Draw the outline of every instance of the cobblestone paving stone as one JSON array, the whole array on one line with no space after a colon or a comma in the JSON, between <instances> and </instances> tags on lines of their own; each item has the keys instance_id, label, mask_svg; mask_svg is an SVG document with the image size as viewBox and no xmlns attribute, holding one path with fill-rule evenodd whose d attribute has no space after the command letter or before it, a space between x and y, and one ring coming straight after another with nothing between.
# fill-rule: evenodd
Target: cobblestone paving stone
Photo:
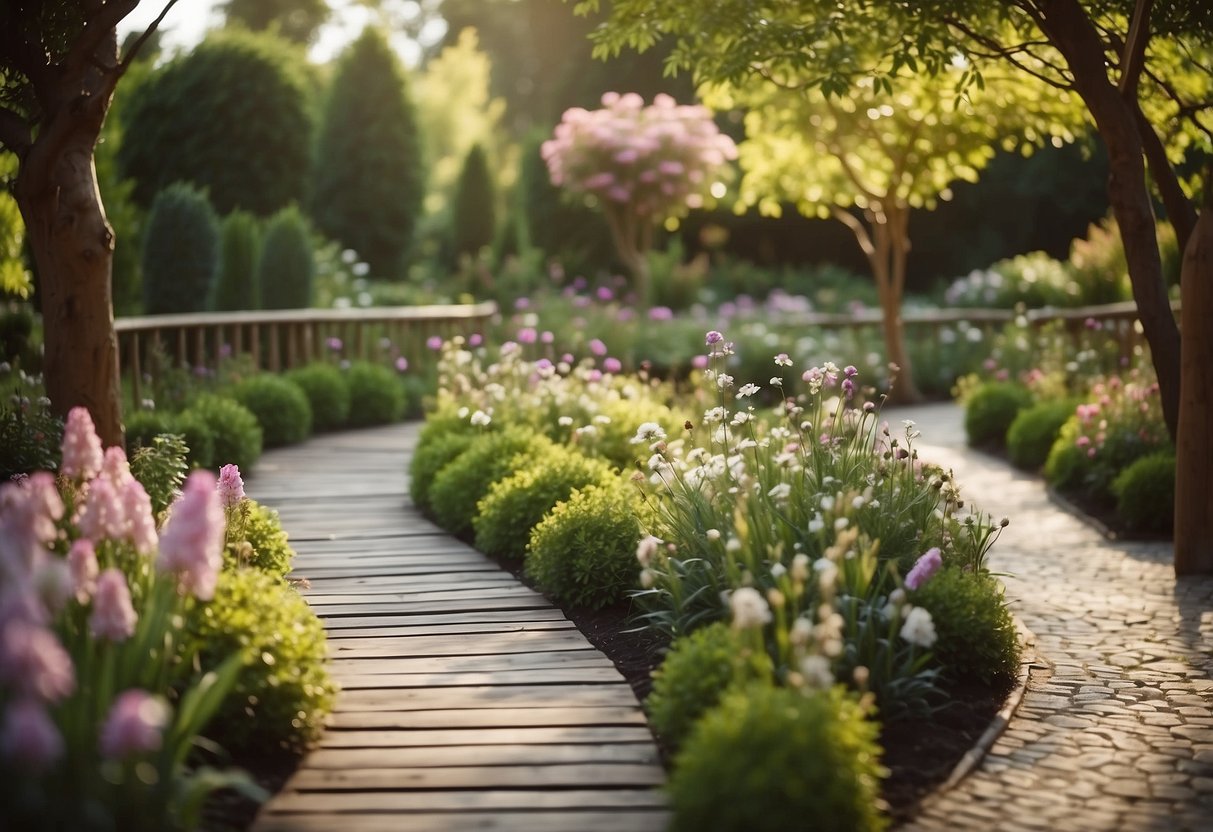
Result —
<instances>
[{"instance_id":1,"label":"cobblestone paving stone","mask_svg":"<svg viewBox=\"0 0 1213 832\"><path fill-rule=\"evenodd\" d=\"M918 818L902 826L902 830L985 829L1008 830L1213 830L1213 578L1175 578L1169 543L1111 541L1050 501L1040 480L1023 474L992 457L965 449L961 410L950 404L888 410L889 422L912 419L923 434L916 442L920 457L954 470L965 499L982 511L1012 520L991 552L990 568L1003 574L1012 608L1038 639L1025 698L1007 728L977 769L956 787L926 801Z\"/></svg>"}]
</instances>

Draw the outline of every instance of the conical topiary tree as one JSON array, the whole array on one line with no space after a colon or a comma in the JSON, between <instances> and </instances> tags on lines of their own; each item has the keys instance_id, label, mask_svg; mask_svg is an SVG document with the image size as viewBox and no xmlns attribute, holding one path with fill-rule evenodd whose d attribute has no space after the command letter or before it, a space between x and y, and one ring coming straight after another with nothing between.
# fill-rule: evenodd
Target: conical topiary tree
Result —
<instances>
[{"instance_id":1,"label":"conical topiary tree","mask_svg":"<svg viewBox=\"0 0 1213 832\"><path fill-rule=\"evenodd\" d=\"M205 309L218 268L220 240L218 219L205 194L186 183L176 183L162 190L153 200L145 228L142 255L143 297L145 314L198 312Z\"/></svg>"},{"instance_id":2,"label":"conical topiary tree","mask_svg":"<svg viewBox=\"0 0 1213 832\"><path fill-rule=\"evenodd\" d=\"M372 278L398 277L420 213L424 181L416 116L409 94L405 73L382 33L369 27L346 51L339 62L326 105L317 148L312 215L322 232L357 252L370 266Z\"/></svg>"},{"instance_id":3,"label":"conical topiary tree","mask_svg":"<svg viewBox=\"0 0 1213 832\"><path fill-rule=\"evenodd\" d=\"M258 265L260 253L260 232L256 218L246 211L235 211L224 218L221 227L221 259L212 304L213 309L220 311L234 311L255 309L259 306Z\"/></svg>"},{"instance_id":4,"label":"conical topiary tree","mask_svg":"<svg viewBox=\"0 0 1213 832\"><path fill-rule=\"evenodd\" d=\"M306 220L297 207L291 206L277 213L268 222L259 261L258 274L262 309L274 309L305 308L311 306L315 266L314 253Z\"/></svg>"},{"instance_id":5,"label":"conical topiary tree","mask_svg":"<svg viewBox=\"0 0 1213 832\"><path fill-rule=\"evenodd\" d=\"M496 227L495 188L486 153L480 144L475 144L466 156L456 188L452 210L452 225L451 236L454 256L458 259L465 255L474 256L494 241Z\"/></svg>"}]
</instances>

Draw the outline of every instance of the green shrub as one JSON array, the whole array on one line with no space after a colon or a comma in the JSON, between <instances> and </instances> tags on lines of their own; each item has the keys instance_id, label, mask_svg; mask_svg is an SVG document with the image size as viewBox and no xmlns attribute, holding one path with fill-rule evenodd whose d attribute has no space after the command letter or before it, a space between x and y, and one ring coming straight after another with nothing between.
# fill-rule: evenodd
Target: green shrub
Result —
<instances>
[{"instance_id":1,"label":"green shrub","mask_svg":"<svg viewBox=\"0 0 1213 832\"><path fill-rule=\"evenodd\" d=\"M335 366L317 363L290 371L286 376L288 380L297 385L304 393L310 405L313 416L313 427L318 432L342 428L350 419L350 389L346 378Z\"/></svg>"},{"instance_id":2,"label":"green shrub","mask_svg":"<svg viewBox=\"0 0 1213 832\"><path fill-rule=\"evenodd\" d=\"M1038 403L1020 411L1007 429L1006 436L1007 451L1013 465L1025 470L1037 471L1044 465L1063 425L1074 413L1075 401L1065 400Z\"/></svg>"},{"instance_id":3,"label":"green shrub","mask_svg":"<svg viewBox=\"0 0 1213 832\"><path fill-rule=\"evenodd\" d=\"M736 686L772 679L773 669L769 655L743 646L735 631L726 622L716 622L675 640L661 666L653 675L653 688L645 703L651 726L663 740L675 746L681 745L702 715L717 705L728 690Z\"/></svg>"},{"instance_id":4,"label":"green shrub","mask_svg":"<svg viewBox=\"0 0 1213 832\"><path fill-rule=\"evenodd\" d=\"M310 436L312 425L312 412L306 396L298 386L282 377L261 373L247 378L230 388L229 395L253 413L261 427L265 446L270 447L297 443Z\"/></svg>"},{"instance_id":5,"label":"green shrub","mask_svg":"<svg viewBox=\"0 0 1213 832\"><path fill-rule=\"evenodd\" d=\"M170 420L170 432L182 436L187 448L187 462L191 467L208 469L217 468L214 461L215 447L215 436L206 420L196 413L187 410L173 415Z\"/></svg>"},{"instance_id":6,"label":"green shrub","mask_svg":"<svg viewBox=\"0 0 1213 832\"><path fill-rule=\"evenodd\" d=\"M972 678L988 684L1013 679L1018 669L1019 647L1017 632L1012 616L1007 607L1001 583L989 574L945 567L917 590L910 593L910 601L930 612L935 625L937 640L931 649L944 674L954 679Z\"/></svg>"},{"instance_id":7,"label":"green shrub","mask_svg":"<svg viewBox=\"0 0 1213 832\"><path fill-rule=\"evenodd\" d=\"M261 309L284 309L307 308L312 305L313 287L316 271L315 258L307 222L297 207L293 205L279 210L268 222L258 262L257 277L259 285Z\"/></svg>"},{"instance_id":8,"label":"green shrub","mask_svg":"<svg viewBox=\"0 0 1213 832\"><path fill-rule=\"evenodd\" d=\"M429 492L435 478L442 469L457 458L472 444L475 436L464 433L439 434L427 442L419 442L410 461L410 492L414 505L424 511L430 510Z\"/></svg>"},{"instance_id":9,"label":"green shrub","mask_svg":"<svg viewBox=\"0 0 1213 832\"><path fill-rule=\"evenodd\" d=\"M593 485L605 485L618 479L606 462L588 458L570 449L557 447L513 474L492 484L484 498L477 505L473 523L476 547L492 556L509 559L521 559L524 555L532 530L557 503L568 498L573 490Z\"/></svg>"},{"instance_id":10,"label":"green shrub","mask_svg":"<svg viewBox=\"0 0 1213 832\"><path fill-rule=\"evenodd\" d=\"M1077 417L1072 415L1062 426L1045 462L1044 474L1049 484L1063 491L1079 490L1083 484L1085 467L1087 463L1087 453L1077 446L1076 442L1081 430Z\"/></svg>"},{"instance_id":11,"label":"green shrub","mask_svg":"<svg viewBox=\"0 0 1213 832\"><path fill-rule=\"evenodd\" d=\"M196 640L202 666L213 666L239 651L247 661L230 693L210 723L209 736L227 751L264 751L279 748L298 752L319 734L336 690L326 670L326 643L322 624L304 599L280 578L257 569L221 571L213 601L194 606L186 625L189 636Z\"/></svg>"},{"instance_id":12,"label":"green shrub","mask_svg":"<svg viewBox=\"0 0 1213 832\"><path fill-rule=\"evenodd\" d=\"M224 566L229 569L254 568L282 579L290 570L295 553L289 544L287 532L283 529L277 512L247 498L240 503L238 518L229 526L228 543L224 555Z\"/></svg>"},{"instance_id":13,"label":"green shrub","mask_svg":"<svg viewBox=\"0 0 1213 832\"><path fill-rule=\"evenodd\" d=\"M726 695L721 704L704 715L679 754L668 787L674 812L670 832L784 832L795 829L812 829L816 832L865 832L883 829L887 823L878 810L879 780L884 772L879 763L878 724L866 718L865 707L839 687L806 695L791 689L755 685Z\"/></svg>"},{"instance_id":14,"label":"green shrub","mask_svg":"<svg viewBox=\"0 0 1213 832\"><path fill-rule=\"evenodd\" d=\"M637 542L642 535L638 514L641 504L634 486L615 481L605 486L590 486L582 490L574 490L566 501L558 503L532 530L526 560L526 571L540 589L562 604L596 609L621 600L627 591L637 588L639 566L635 557Z\"/></svg>"},{"instance_id":15,"label":"green shrub","mask_svg":"<svg viewBox=\"0 0 1213 832\"><path fill-rule=\"evenodd\" d=\"M0 483L17 474L27 474L37 470L56 471L60 462L60 450L63 434L63 422L51 413L49 406L29 401L28 397L16 396L20 401L0 407Z\"/></svg>"},{"instance_id":16,"label":"green shrub","mask_svg":"<svg viewBox=\"0 0 1213 832\"><path fill-rule=\"evenodd\" d=\"M610 418L610 422L597 425L596 437L586 445L590 452L607 460L622 470L632 470L637 460L646 460L652 454L647 445L630 443L642 423L651 422L659 424L671 439L684 434L683 427L685 419L672 411L669 407L652 400L643 398L606 401L601 405L600 413Z\"/></svg>"},{"instance_id":17,"label":"green shrub","mask_svg":"<svg viewBox=\"0 0 1213 832\"><path fill-rule=\"evenodd\" d=\"M1137 459L1119 474L1113 482L1112 490L1117 499L1117 513L1128 529L1141 532L1160 533L1168 532L1173 528L1176 469L1175 454L1170 451L1163 451Z\"/></svg>"},{"instance_id":18,"label":"green shrub","mask_svg":"<svg viewBox=\"0 0 1213 832\"><path fill-rule=\"evenodd\" d=\"M164 411L154 410L136 410L126 412L124 420L125 440L125 448L128 458L132 457L138 448L151 446L154 438L159 435L174 432L170 429L173 421L173 414Z\"/></svg>"},{"instance_id":19,"label":"green shrub","mask_svg":"<svg viewBox=\"0 0 1213 832\"><path fill-rule=\"evenodd\" d=\"M456 185L451 216L451 240L456 263L461 256L475 257L494 240L496 229L494 182L485 151L481 144L475 144L465 158L462 170Z\"/></svg>"},{"instance_id":20,"label":"green shrub","mask_svg":"<svg viewBox=\"0 0 1213 832\"><path fill-rule=\"evenodd\" d=\"M257 220L252 214L244 211L235 211L224 218L221 228L221 259L211 307L219 311L231 311L250 310L258 308L260 293L258 281L258 266L261 244Z\"/></svg>"},{"instance_id":21,"label":"green shrub","mask_svg":"<svg viewBox=\"0 0 1213 832\"><path fill-rule=\"evenodd\" d=\"M232 399L212 394L205 394L196 398L186 412L199 416L211 430L215 441L213 462L218 465L235 464L247 475L252 470L262 451L263 443L263 433L256 417L249 409Z\"/></svg>"},{"instance_id":22,"label":"green shrub","mask_svg":"<svg viewBox=\"0 0 1213 832\"><path fill-rule=\"evenodd\" d=\"M161 434L151 438L148 443L137 448L130 456L130 467L132 474L144 487L149 497L154 513L158 516L173 502L180 490L188 469L186 460L187 450L181 437L175 434Z\"/></svg>"},{"instance_id":23,"label":"green shrub","mask_svg":"<svg viewBox=\"0 0 1213 832\"><path fill-rule=\"evenodd\" d=\"M145 229L142 256L143 301L145 314L183 313L204 311L208 303L219 264L219 231L218 220L205 195L187 183L175 183L157 194L150 209Z\"/></svg>"},{"instance_id":24,"label":"green shrub","mask_svg":"<svg viewBox=\"0 0 1213 832\"><path fill-rule=\"evenodd\" d=\"M1007 382L984 383L973 392L966 403L965 416L965 426L968 443L973 446L1001 446L1005 444L1008 429L1020 411L1031 405L1031 394L1021 386Z\"/></svg>"},{"instance_id":25,"label":"green shrub","mask_svg":"<svg viewBox=\"0 0 1213 832\"><path fill-rule=\"evenodd\" d=\"M385 424L397 421L402 418L406 404L404 391L393 371L383 366L360 362L352 365L346 375L350 390L350 425L356 427Z\"/></svg>"},{"instance_id":26,"label":"green shrub","mask_svg":"<svg viewBox=\"0 0 1213 832\"><path fill-rule=\"evenodd\" d=\"M444 467L436 474L428 492L429 503L435 520L441 527L455 535L465 535L471 532L479 501L487 494L494 483L513 474L522 464L532 464L540 457L555 450L555 446L547 439L533 434L522 428L509 428L499 433L488 433L477 437L464 452Z\"/></svg>"}]
</instances>

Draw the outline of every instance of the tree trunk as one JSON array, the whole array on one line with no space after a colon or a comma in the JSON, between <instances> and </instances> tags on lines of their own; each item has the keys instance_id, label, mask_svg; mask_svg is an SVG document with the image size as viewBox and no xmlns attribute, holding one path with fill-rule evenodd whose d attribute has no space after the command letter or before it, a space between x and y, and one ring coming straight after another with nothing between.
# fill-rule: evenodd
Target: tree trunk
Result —
<instances>
[{"instance_id":1,"label":"tree trunk","mask_svg":"<svg viewBox=\"0 0 1213 832\"><path fill-rule=\"evenodd\" d=\"M1213 280L1213 167L1205 180L1205 202L1184 254L1181 281L1183 297L1181 339L1181 389L1177 437L1174 545L1174 567L1177 575L1213 573L1213 381L1209 370L1213 365Z\"/></svg>"}]
</instances>

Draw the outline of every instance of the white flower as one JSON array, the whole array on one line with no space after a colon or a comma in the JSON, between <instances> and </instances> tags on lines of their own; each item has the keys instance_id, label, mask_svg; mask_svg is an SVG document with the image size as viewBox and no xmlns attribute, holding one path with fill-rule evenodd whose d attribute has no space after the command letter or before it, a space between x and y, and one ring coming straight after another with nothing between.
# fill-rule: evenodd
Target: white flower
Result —
<instances>
[{"instance_id":1,"label":"white flower","mask_svg":"<svg viewBox=\"0 0 1213 832\"><path fill-rule=\"evenodd\" d=\"M739 399L751 396L759 391L760 387L752 383L748 383L740 387L734 398Z\"/></svg>"},{"instance_id":2,"label":"white flower","mask_svg":"<svg viewBox=\"0 0 1213 832\"><path fill-rule=\"evenodd\" d=\"M777 366L792 366L793 363L789 356L785 353L780 353L779 355L775 356L774 361Z\"/></svg>"},{"instance_id":3,"label":"white flower","mask_svg":"<svg viewBox=\"0 0 1213 832\"><path fill-rule=\"evenodd\" d=\"M736 426L742 425L748 422L753 418L751 413L740 411L734 415L731 421L731 425Z\"/></svg>"},{"instance_id":4,"label":"white flower","mask_svg":"<svg viewBox=\"0 0 1213 832\"><path fill-rule=\"evenodd\" d=\"M666 433L660 425L654 422L645 422L639 426L635 435L630 441L631 444L636 444L649 443L657 441L664 441L667 437Z\"/></svg>"},{"instance_id":5,"label":"white flower","mask_svg":"<svg viewBox=\"0 0 1213 832\"><path fill-rule=\"evenodd\" d=\"M808 526L808 531L811 533L816 533L824 529L824 521L821 514L817 513L812 520L809 521Z\"/></svg>"},{"instance_id":6,"label":"white flower","mask_svg":"<svg viewBox=\"0 0 1213 832\"><path fill-rule=\"evenodd\" d=\"M789 497L791 490L791 485L787 483L780 483L772 487L768 492L768 496L777 501L785 500Z\"/></svg>"},{"instance_id":7,"label":"white flower","mask_svg":"<svg viewBox=\"0 0 1213 832\"><path fill-rule=\"evenodd\" d=\"M722 421L726 418L728 411L723 407L716 407L705 411L703 421L708 424Z\"/></svg>"},{"instance_id":8,"label":"white flower","mask_svg":"<svg viewBox=\"0 0 1213 832\"><path fill-rule=\"evenodd\" d=\"M741 587L732 592L729 602L733 617L733 626L737 629L747 629L761 627L768 623L772 620L771 610L767 602L757 590L751 587Z\"/></svg>"},{"instance_id":9,"label":"white flower","mask_svg":"<svg viewBox=\"0 0 1213 832\"><path fill-rule=\"evenodd\" d=\"M801 673L808 687L818 689L826 689L833 685L835 680L830 668L830 662L826 657L819 655L809 655L802 660L800 668Z\"/></svg>"},{"instance_id":10,"label":"white flower","mask_svg":"<svg viewBox=\"0 0 1213 832\"><path fill-rule=\"evenodd\" d=\"M834 529L837 531L841 531L846 528L849 524L849 519L845 517L838 517L834 522Z\"/></svg>"},{"instance_id":11,"label":"white flower","mask_svg":"<svg viewBox=\"0 0 1213 832\"><path fill-rule=\"evenodd\" d=\"M720 539L721 535L720 531L714 528L706 530L705 534L706 538L711 541L717 541Z\"/></svg>"},{"instance_id":12,"label":"white flower","mask_svg":"<svg viewBox=\"0 0 1213 832\"><path fill-rule=\"evenodd\" d=\"M643 589L650 589L653 587L655 580L654 574L651 569L644 568L640 574L640 583Z\"/></svg>"},{"instance_id":13,"label":"white flower","mask_svg":"<svg viewBox=\"0 0 1213 832\"><path fill-rule=\"evenodd\" d=\"M803 553L798 553L793 557L792 564L792 573L793 579L802 582L808 579L809 557Z\"/></svg>"},{"instance_id":14,"label":"white flower","mask_svg":"<svg viewBox=\"0 0 1213 832\"><path fill-rule=\"evenodd\" d=\"M771 377L769 380L769 384L776 387L783 387L783 382L782 378L778 377Z\"/></svg>"},{"instance_id":15,"label":"white flower","mask_svg":"<svg viewBox=\"0 0 1213 832\"><path fill-rule=\"evenodd\" d=\"M658 552L659 548L663 541L659 538L652 535L648 535L639 541L636 552L636 556L641 565L646 566L650 563L652 556Z\"/></svg>"},{"instance_id":16,"label":"white flower","mask_svg":"<svg viewBox=\"0 0 1213 832\"><path fill-rule=\"evenodd\" d=\"M908 613L900 630L900 636L909 643L924 648L930 648L937 641L937 635L934 623L929 611L922 607L914 607Z\"/></svg>"},{"instance_id":17,"label":"white flower","mask_svg":"<svg viewBox=\"0 0 1213 832\"><path fill-rule=\"evenodd\" d=\"M463 419L467 418L470 412L469 408L465 406L458 408L457 415L459 419Z\"/></svg>"},{"instance_id":18,"label":"white flower","mask_svg":"<svg viewBox=\"0 0 1213 832\"><path fill-rule=\"evenodd\" d=\"M568 416L562 416L558 418L558 425L562 427L568 427L572 425L573 421L572 417Z\"/></svg>"},{"instance_id":19,"label":"white flower","mask_svg":"<svg viewBox=\"0 0 1213 832\"><path fill-rule=\"evenodd\" d=\"M835 505L835 498L832 496L823 496L820 501L820 506L823 512L829 512L833 510Z\"/></svg>"},{"instance_id":20,"label":"white flower","mask_svg":"<svg viewBox=\"0 0 1213 832\"><path fill-rule=\"evenodd\" d=\"M481 410L477 410L471 415L470 420L471 424L475 426L486 426L490 424L491 420L491 415Z\"/></svg>"},{"instance_id":21,"label":"white flower","mask_svg":"<svg viewBox=\"0 0 1213 832\"><path fill-rule=\"evenodd\" d=\"M722 390L726 389L732 386L734 382L734 378L733 376L721 373L716 379L718 388Z\"/></svg>"},{"instance_id":22,"label":"white flower","mask_svg":"<svg viewBox=\"0 0 1213 832\"><path fill-rule=\"evenodd\" d=\"M770 573L772 577L776 579L780 578L788 572L787 568L781 563L776 563L771 566Z\"/></svg>"},{"instance_id":23,"label":"white flower","mask_svg":"<svg viewBox=\"0 0 1213 832\"><path fill-rule=\"evenodd\" d=\"M734 553L740 551L742 547L741 541L736 537L730 537L726 543L725 548L727 552Z\"/></svg>"}]
</instances>

